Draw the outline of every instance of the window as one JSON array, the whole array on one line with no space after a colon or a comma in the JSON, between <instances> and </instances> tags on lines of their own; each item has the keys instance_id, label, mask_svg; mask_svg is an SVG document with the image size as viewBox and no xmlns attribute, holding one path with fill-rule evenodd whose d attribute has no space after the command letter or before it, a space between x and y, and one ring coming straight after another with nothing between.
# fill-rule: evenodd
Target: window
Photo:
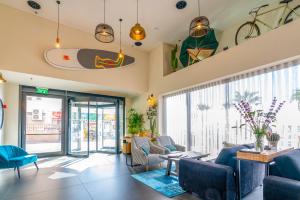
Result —
<instances>
[{"instance_id":1,"label":"window","mask_svg":"<svg viewBox=\"0 0 300 200\"><path fill-rule=\"evenodd\" d=\"M224 141L236 144L249 143L253 142L254 138L249 127L245 126L240 129L240 125L244 123L239 114L235 109L233 104L242 100L247 100L255 109L268 109L274 96L280 101L287 101L277 118L277 126L273 128L273 132L278 132L281 136L281 140L280 144L284 146L292 146L297 147L300 142L299 132L300 122L300 66L296 62L292 62L265 69L237 76L221 81L186 90L179 93L172 94L164 97L164 128L165 134L169 135L178 143L187 146L189 150L199 151L206 153L217 154L223 146ZM290 139L295 137L295 140Z\"/></svg>"}]
</instances>

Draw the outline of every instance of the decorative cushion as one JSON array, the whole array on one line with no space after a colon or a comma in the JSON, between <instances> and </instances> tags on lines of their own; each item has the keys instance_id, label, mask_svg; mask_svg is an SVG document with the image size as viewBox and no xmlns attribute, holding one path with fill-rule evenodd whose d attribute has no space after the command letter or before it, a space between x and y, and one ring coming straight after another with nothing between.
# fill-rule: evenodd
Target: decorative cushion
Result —
<instances>
[{"instance_id":1,"label":"decorative cushion","mask_svg":"<svg viewBox=\"0 0 300 200\"><path fill-rule=\"evenodd\" d=\"M218 156L215 162L217 164L219 164L229 166L233 168L235 171L236 165L236 154L239 150L247 148L246 146L240 145L241 146L236 146L228 148L223 148L219 155Z\"/></svg>"},{"instance_id":2,"label":"decorative cushion","mask_svg":"<svg viewBox=\"0 0 300 200\"><path fill-rule=\"evenodd\" d=\"M143 145L140 147L146 156L148 156L150 152L150 148L146 145Z\"/></svg>"},{"instance_id":3,"label":"decorative cushion","mask_svg":"<svg viewBox=\"0 0 300 200\"><path fill-rule=\"evenodd\" d=\"M296 150L291 151L274 159L276 167L279 172L281 176L287 178L300 181L300 149L296 149Z\"/></svg>"},{"instance_id":4,"label":"decorative cushion","mask_svg":"<svg viewBox=\"0 0 300 200\"><path fill-rule=\"evenodd\" d=\"M163 147L167 148L170 152L175 151L177 150L175 146L173 145L167 145Z\"/></svg>"}]
</instances>

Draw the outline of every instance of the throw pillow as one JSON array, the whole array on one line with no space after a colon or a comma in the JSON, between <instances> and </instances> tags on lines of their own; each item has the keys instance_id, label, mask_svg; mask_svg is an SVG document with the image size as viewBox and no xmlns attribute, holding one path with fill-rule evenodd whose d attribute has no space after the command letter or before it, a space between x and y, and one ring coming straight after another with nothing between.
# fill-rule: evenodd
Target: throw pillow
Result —
<instances>
[{"instance_id":1,"label":"throw pillow","mask_svg":"<svg viewBox=\"0 0 300 200\"><path fill-rule=\"evenodd\" d=\"M146 156L148 156L150 152L150 148L147 146L144 145L140 147Z\"/></svg>"},{"instance_id":2,"label":"throw pillow","mask_svg":"<svg viewBox=\"0 0 300 200\"><path fill-rule=\"evenodd\" d=\"M175 151L177 150L175 146L173 145L166 145L165 148L167 148L170 152Z\"/></svg>"}]
</instances>

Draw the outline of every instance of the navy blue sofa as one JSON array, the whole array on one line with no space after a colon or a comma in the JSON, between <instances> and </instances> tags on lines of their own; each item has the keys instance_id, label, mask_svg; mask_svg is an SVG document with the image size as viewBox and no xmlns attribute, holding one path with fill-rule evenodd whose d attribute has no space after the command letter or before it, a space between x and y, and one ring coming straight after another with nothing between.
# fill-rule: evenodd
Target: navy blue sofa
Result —
<instances>
[{"instance_id":1,"label":"navy blue sofa","mask_svg":"<svg viewBox=\"0 0 300 200\"><path fill-rule=\"evenodd\" d=\"M278 157L274 159L274 164L270 165L270 175L264 179L264 200L300 200L300 149L296 149Z\"/></svg>"},{"instance_id":2,"label":"navy blue sofa","mask_svg":"<svg viewBox=\"0 0 300 200\"><path fill-rule=\"evenodd\" d=\"M242 145L223 149L218 156L215 162L207 162L198 160L186 159L181 159L179 162L179 183L182 188L188 192L192 192L198 194L200 198L206 199L223 200L232 200L236 199L237 193L237 165L236 154L238 150L253 147L252 145ZM241 190L242 196L245 196L258 186L262 185L265 169L264 165L258 163L247 161L241 161Z\"/></svg>"}]
</instances>

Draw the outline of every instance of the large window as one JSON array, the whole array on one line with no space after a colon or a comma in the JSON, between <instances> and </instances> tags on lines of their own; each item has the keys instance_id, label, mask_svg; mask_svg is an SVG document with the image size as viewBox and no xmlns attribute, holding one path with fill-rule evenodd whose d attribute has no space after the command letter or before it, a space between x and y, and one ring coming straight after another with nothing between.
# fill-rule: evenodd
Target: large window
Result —
<instances>
[{"instance_id":1,"label":"large window","mask_svg":"<svg viewBox=\"0 0 300 200\"><path fill-rule=\"evenodd\" d=\"M233 104L242 100L247 100L255 108L267 110L274 96L280 101L287 101L278 116L277 125L273 130L281 135L280 145L297 147L300 143L300 66L295 62L291 63L286 63L270 68L237 76L218 82L212 83L170 95L164 97L164 129L166 134L174 138L176 142L186 146L188 149L207 153L216 154L221 150L224 141L236 144L249 143L254 141L251 131L246 127L240 128L240 125L244 123L239 114L235 109Z\"/></svg>"}]
</instances>

